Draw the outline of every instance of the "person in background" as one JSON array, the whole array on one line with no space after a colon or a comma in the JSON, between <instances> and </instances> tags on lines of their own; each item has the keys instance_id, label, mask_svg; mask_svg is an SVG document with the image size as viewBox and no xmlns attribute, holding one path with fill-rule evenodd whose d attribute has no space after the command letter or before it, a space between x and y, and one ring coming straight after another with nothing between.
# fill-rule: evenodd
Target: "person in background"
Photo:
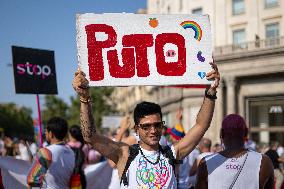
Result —
<instances>
[{"instance_id":1,"label":"person in background","mask_svg":"<svg viewBox=\"0 0 284 189\"><path fill-rule=\"evenodd\" d=\"M9 136L5 136L4 139L4 149L5 147L4 154L6 156L14 156L14 145L12 140Z\"/></svg>"},{"instance_id":2,"label":"person in background","mask_svg":"<svg viewBox=\"0 0 284 189\"><path fill-rule=\"evenodd\" d=\"M32 156L35 156L37 152L38 148L36 144L34 139L31 137L30 136L28 143L29 148Z\"/></svg>"},{"instance_id":3,"label":"person in background","mask_svg":"<svg viewBox=\"0 0 284 189\"><path fill-rule=\"evenodd\" d=\"M245 141L245 148L256 151L256 143L252 140L250 138L246 138Z\"/></svg>"},{"instance_id":4,"label":"person in background","mask_svg":"<svg viewBox=\"0 0 284 189\"><path fill-rule=\"evenodd\" d=\"M71 148L65 145L64 138L66 137L68 130L68 126L67 121L63 119L58 117L52 117L47 123L45 134L46 135L46 139L50 144L49 146L39 149L38 153L34 159L32 166L28 173L27 179L27 183L29 187L45 187L48 189L69 189L70 181L75 165L75 157L74 153Z\"/></svg>"},{"instance_id":5,"label":"person in background","mask_svg":"<svg viewBox=\"0 0 284 189\"><path fill-rule=\"evenodd\" d=\"M5 143L4 145L4 139L3 141L2 136L0 136L0 156L3 156L5 151L5 145L4 147Z\"/></svg>"},{"instance_id":6,"label":"person in background","mask_svg":"<svg viewBox=\"0 0 284 189\"><path fill-rule=\"evenodd\" d=\"M275 189L280 189L283 182L283 174L281 169L280 168L280 163L284 163L284 158L279 157L278 153L277 152L278 146L279 148L279 143L276 141L272 141L269 149L265 154L266 155L270 158L273 164L274 170Z\"/></svg>"},{"instance_id":7,"label":"person in background","mask_svg":"<svg viewBox=\"0 0 284 189\"><path fill-rule=\"evenodd\" d=\"M27 141L23 138L22 137L19 141L18 145L19 151L19 159L27 161L30 161L31 160L31 156L29 150L29 146L28 148Z\"/></svg>"},{"instance_id":8,"label":"person in background","mask_svg":"<svg viewBox=\"0 0 284 189\"><path fill-rule=\"evenodd\" d=\"M213 146L211 151L214 153L217 153L223 150L223 148L221 144L217 143L215 143L214 146Z\"/></svg>"},{"instance_id":9,"label":"person in background","mask_svg":"<svg viewBox=\"0 0 284 189\"><path fill-rule=\"evenodd\" d=\"M74 125L69 128L69 141L66 145L72 149L75 155L75 172L80 175L80 180L82 188L83 189L85 189L87 185L86 177L84 173L84 168L85 166L88 162L88 154L89 150L87 144L86 146L81 132L81 131L80 127L78 125Z\"/></svg>"},{"instance_id":10,"label":"person in background","mask_svg":"<svg viewBox=\"0 0 284 189\"><path fill-rule=\"evenodd\" d=\"M251 189L273 189L274 185L273 181L274 179L273 166L271 160L267 156L245 148L244 143L248 130L244 119L240 116L236 114L230 114L224 118L221 129L220 138L226 149L218 153L210 155L202 159L198 167L196 189L226 189L230 188L238 189L242 189L246 188Z\"/></svg>"},{"instance_id":11,"label":"person in background","mask_svg":"<svg viewBox=\"0 0 284 189\"><path fill-rule=\"evenodd\" d=\"M84 153L84 164L87 164L88 162L88 157L89 149L88 145L85 144L81 131L80 127L78 125L74 125L69 128L69 134L68 136L69 140L67 144L66 145L72 148L77 149L82 149L83 153Z\"/></svg>"},{"instance_id":12,"label":"person in background","mask_svg":"<svg viewBox=\"0 0 284 189\"><path fill-rule=\"evenodd\" d=\"M180 189L187 189L189 184L189 174L188 176L189 169L189 165L187 156L182 160L182 164L178 165L176 168L178 170L176 175L177 179L177 188ZM182 139L185 135L184 129L182 125L182 114L181 110L179 110L176 116L177 121L176 125L172 128L168 128L167 131L167 132L170 136L170 141L171 139L172 144L175 144Z\"/></svg>"},{"instance_id":13,"label":"person in background","mask_svg":"<svg viewBox=\"0 0 284 189\"><path fill-rule=\"evenodd\" d=\"M169 129L165 126L164 126L162 130L162 133L161 138L159 142L160 145L162 146L166 146L166 145L170 146L171 144L170 140L169 142L167 135L168 136L167 130Z\"/></svg>"},{"instance_id":14,"label":"person in background","mask_svg":"<svg viewBox=\"0 0 284 189\"><path fill-rule=\"evenodd\" d=\"M196 159L200 153L199 149L197 148L199 147L195 148L187 157L189 166L189 173L188 171L189 179L189 184L188 188L190 189L194 189L196 182L196 174L194 175L190 175L190 171L194 165L194 164L196 160Z\"/></svg>"},{"instance_id":15,"label":"person in background","mask_svg":"<svg viewBox=\"0 0 284 189\"><path fill-rule=\"evenodd\" d=\"M202 158L203 159L205 157L210 155L214 153L212 152L211 151L211 144L212 144L210 139L204 137L204 138L200 139L202 140L200 141L198 146L200 153L196 158L192 167L189 174L190 176L194 176L196 175L198 166Z\"/></svg>"}]
</instances>

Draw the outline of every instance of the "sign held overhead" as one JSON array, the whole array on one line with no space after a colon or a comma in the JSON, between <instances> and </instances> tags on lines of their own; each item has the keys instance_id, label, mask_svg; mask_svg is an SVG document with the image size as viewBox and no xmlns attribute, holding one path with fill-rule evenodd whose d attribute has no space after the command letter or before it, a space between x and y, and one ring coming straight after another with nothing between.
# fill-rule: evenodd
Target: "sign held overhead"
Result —
<instances>
[{"instance_id":1,"label":"sign held overhead","mask_svg":"<svg viewBox=\"0 0 284 189\"><path fill-rule=\"evenodd\" d=\"M140 85L182 85L186 84L199 85L210 84L211 81L206 80L205 74L212 69L209 64L212 60L212 46L210 24L208 15L149 15L118 13L120 14L85 14L77 15L77 41L79 68L85 72L91 86L117 86Z\"/></svg>"},{"instance_id":2,"label":"sign held overhead","mask_svg":"<svg viewBox=\"0 0 284 189\"><path fill-rule=\"evenodd\" d=\"M56 74L55 69L54 53L53 51L28 48L22 47L12 46L13 65L14 73L14 77L16 93L33 94L57 94Z\"/></svg>"}]
</instances>

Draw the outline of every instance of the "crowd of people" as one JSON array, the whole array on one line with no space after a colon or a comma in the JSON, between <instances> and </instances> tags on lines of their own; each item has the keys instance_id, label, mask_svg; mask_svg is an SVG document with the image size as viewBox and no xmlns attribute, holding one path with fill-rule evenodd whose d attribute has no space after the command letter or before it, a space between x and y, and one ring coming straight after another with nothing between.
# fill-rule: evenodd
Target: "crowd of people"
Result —
<instances>
[{"instance_id":1,"label":"crowd of people","mask_svg":"<svg viewBox=\"0 0 284 189\"><path fill-rule=\"evenodd\" d=\"M13 157L16 159L18 159L32 162L33 159L37 152L39 148L39 144L37 144L33 138L20 138L7 136L3 135L0 139L0 156L8 156ZM78 125L74 125L69 128L69 132L68 136L64 140L65 143L72 148L79 148L83 143L83 147L82 149L84 153L85 159L85 163L84 161L85 166L91 164L95 164L104 160L103 156L98 152L91 147L90 145L85 143L82 136L80 127ZM49 145L49 144L45 139L42 146L45 147Z\"/></svg>"},{"instance_id":2,"label":"crowd of people","mask_svg":"<svg viewBox=\"0 0 284 189\"><path fill-rule=\"evenodd\" d=\"M224 150L224 144L218 143L212 145L212 141L204 136L190 154L183 159L183 163L179 165L177 189L189 189L198 188L196 185L197 179L196 179L198 168L202 159L209 157ZM267 155L271 159L274 168L275 186L276 189L280 188L283 183L284 149L277 141L273 141L269 144L262 143L258 144L246 137L244 144L245 148ZM0 138L0 150L1 156L11 156L17 159L21 159L27 161L32 161L36 154L38 148L34 141L30 139L16 139L18 138L11 139L8 135ZM80 126L74 125L69 128L69 134L64 140L65 145L74 150L75 155L76 157L75 149L81 149L83 153L82 159L83 157L82 169L88 165L98 163L106 160L103 156L90 145L85 142L82 134ZM129 116L122 119L119 129L109 131L107 135L110 138L115 141L121 141L131 145L139 143L139 136L134 131ZM177 116L177 124L169 128L163 127L161 138L159 142L162 147L166 145L170 146L183 138L185 135L184 129L181 123L182 121L182 116L181 111L178 111ZM113 189L120 188L120 180L116 166L111 160L107 160L109 164L113 169L111 181L109 185L109 189ZM44 144L45 148L49 145L47 141Z\"/></svg>"},{"instance_id":3,"label":"crowd of people","mask_svg":"<svg viewBox=\"0 0 284 189\"><path fill-rule=\"evenodd\" d=\"M258 145L248 138L248 128L244 119L236 114L226 115L220 127L220 142L212 145L212 141L204 136L211 123L220 77L216 64L211 63L213 70L206 75L206 79L214 79L213 84L205 90L204 100L196 119L196 122L189 131L185 132L182 123L182 110L177 111L177 123L172 127L167 128L163 119L161 108L158 104L144 101L136 105L133 114L134 127L128 117L123 118L118 130L110 136L98 132L93 118L92 101L89 92L88 82L83 72L77 71L72 85L80 98L80 117L81 125L68 127L66 120L58 117L53 117L47 122L45 131L46 141L45 146L37 150L32 148L33 144L22 140L14 140L5 136L4 142L0 141L1 154L10 156L32 162L32 166L29 171L27 179L29 187L42 187L59 189L76 188L86 188L86 180L83 169L89 164L94 164L106 160L113 169L111 180L109 185L109 189L122 188L149 188L158 189L162 188L177 189L234 188L274 188L279 189L283 183L283 147L276 142L271 142L270 146ZM66 139L69 129L68 141Z\"/></svg>"}]
</instances>

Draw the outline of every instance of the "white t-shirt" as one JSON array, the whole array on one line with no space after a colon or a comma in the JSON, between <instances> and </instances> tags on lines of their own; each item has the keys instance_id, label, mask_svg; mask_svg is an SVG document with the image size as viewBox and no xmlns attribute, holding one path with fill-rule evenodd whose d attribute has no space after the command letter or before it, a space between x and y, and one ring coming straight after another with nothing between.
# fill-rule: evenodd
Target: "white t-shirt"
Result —
<instances>
[{"instance_id":1,"label":"white t-shirt","mask_svg":"<svg viewBox=\"0 0 284 189\"><path fill-rule=\"evenodd\" d=\"M47 187L45 188L52 189L69 189L69 186L70 178L73 172L75 164L75 157L74 153L71 148L64 145L58 145L54 144L46 147L51 152L52 156L52 162L49 167L45 176Z\"/></svg>"},{"instance_id":2,"label":"white t-shirt","mask_svg":"<svg viewBox=\"0 0 284 189\"><path fill-rule=\"evenodd\" d=\"M203 158L213 154L213 152L202 152L204 153L199 154L196 159L197 159L198 162L200 162ZM198 166L198 165L197 164L197 166Z\"/></svg>"},{"instance_id":3,"label":"white t-shirt","mask_svg":"<svg viewBox=\"0 0 284 189\"><path fill-rule=\"evenodd\" d=\"M245 154L237 158L227 158L218 153L210 156L205 157L207 167L208 175L208 189L228 189L245 161L244 165L232 189L242 189L246 188L251 189L259 189L259 172L261 164L262 156L261 154L253 151L248 151L248 155L245 162L246 155Z\"/></svg>"},{"instance_id":4,"label":"white t-shirt","mask_svg":"<svg viewBox=\"0 0 284 189\"><path fill-rule=\"evenodd\" d=\"M29 161L29 155L27 147L23 144L21 143L19 143L19 149L20 155L20 159L27 161Z\"/></svg>"},{"instance_id":5,"label":"white t-shirt","mask_svg":"<svg viewBox=\"0 0 284 189\"><path fill-rule=\"evenodd\" d=\"M183 159L183 165L182 163L179 167L179 179L178 188L181 189L186 189L190 187L188 186L194 186L195 182L195 180L196 176L189 176L190 169L191 169L197 156L199 155L199 151L196 149L194 149L190 154Z\"/></svg>"},{"instance_id":6,"label":"white t-shirt","mask_svg":"<svg viewBox=\"0 0 284 189\"><path fill-rule=\"evenodd\" d=\"M177 189L177 184L176 179L172 165L170 165L168 160L161 152L160 159L158 163L154 165L150 163L144 158L140 152L131 163L127 172L126 175L128 179L128 187L122 183L121 186L122 189L150 189L148 188L155 189ZM156 162L159 152L157 151L148 151L141 148L143 153L150 162ZM173 154L176 158L176 154L173 145L171 148Z\"/></svg>"},{"instance_id":7,"label":"white t-shirt","mask_svg":"<svg viewBox=\"0 0 284 189\"><path fill-rule=\"evenodd\" d=\"M36 154L37 150L37 145L35 143L31 143L29 147L31 152L33 156Z\"/></svg>"},{"instance_id":8,"label":"white t-shirt","mask_svg":"<svg viewBox=\"0 0 284 189\"><path fill-rule=\"evenodd\" d=\"M118 170L117 169L113 169L112 174L111 180L109 185L108 188L109 189L120 189L120 179L118 174Z\"/></svg>"},{"instance_id":9,"label":"white t-shirt","mask_svg":"<svg viewBox=\"0 0 284 189\"><path fill-rule=\"evenodd\" d=\"M0 156L4 151L4 142L1 138L0 141Z\"/></svg>"}]
</instances>

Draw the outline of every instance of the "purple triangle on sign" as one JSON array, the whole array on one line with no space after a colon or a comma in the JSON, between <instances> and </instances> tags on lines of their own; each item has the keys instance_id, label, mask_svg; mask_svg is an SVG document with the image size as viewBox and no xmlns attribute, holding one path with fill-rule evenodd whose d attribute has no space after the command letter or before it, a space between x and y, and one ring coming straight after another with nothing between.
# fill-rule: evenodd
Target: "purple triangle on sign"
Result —
<instances>
[{"instance_id":1,"label":"purple triangle on sign","mask_svg":"<svg viewBox=\"0 0 284 189\"><path fill-rule=\"evenodd\" d=\"M202 79L206 76L206 73L204 72L198 72L198 76Z\"/></svg>"}]
</instances>

